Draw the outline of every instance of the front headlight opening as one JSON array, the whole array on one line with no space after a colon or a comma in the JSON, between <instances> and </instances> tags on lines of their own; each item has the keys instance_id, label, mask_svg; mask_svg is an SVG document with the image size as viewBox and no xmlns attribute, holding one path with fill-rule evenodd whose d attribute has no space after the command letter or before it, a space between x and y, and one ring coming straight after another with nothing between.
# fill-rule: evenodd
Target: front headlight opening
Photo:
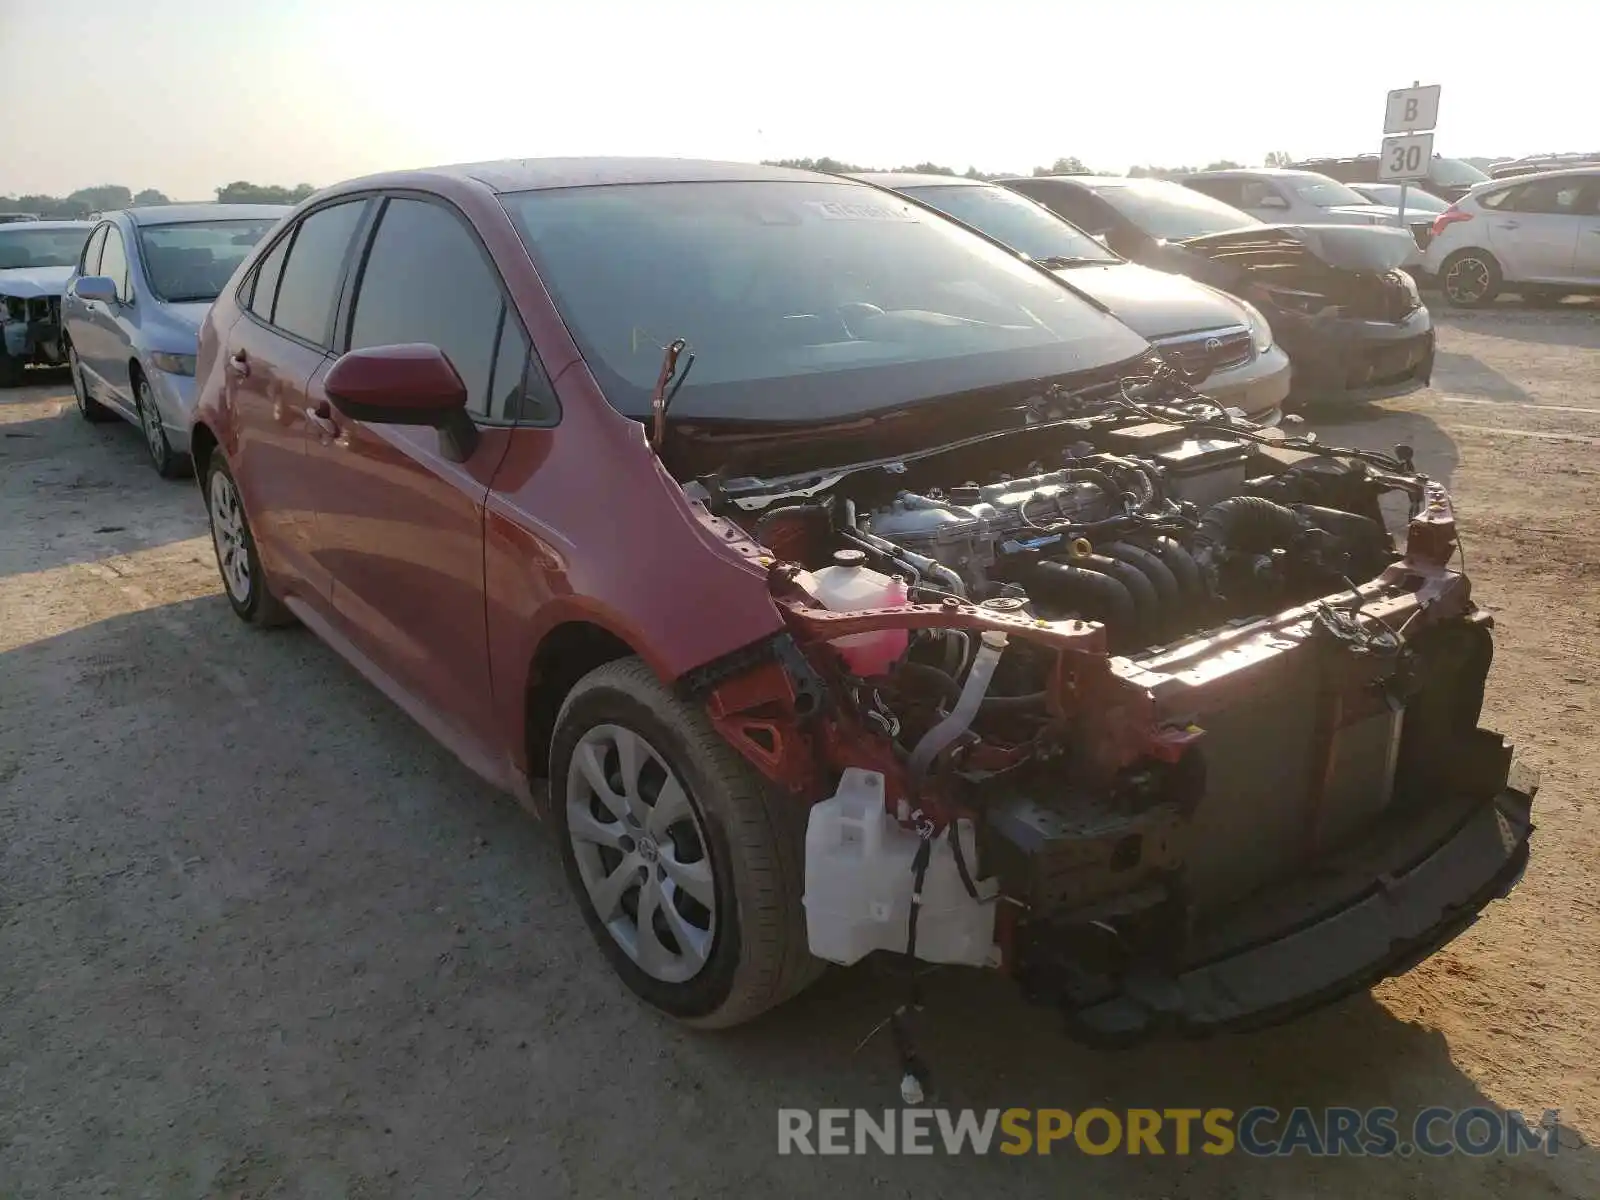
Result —
<instances>
[{"instance_id":1,"label":"front headlight opening","mask_svg":"<svg viewBox=\"0 0 1600 1200\"><path fill-rule=\"evenodd\" d=\"M195 376L197 356L162 352L155 352L150 355L151 364L162 372L182 376Z\"/></svg>"},{"instance_id":2,"label":"front headlight opening","mask_svg":"<svg viewBox=\"0 0 1600 1200\"><path fill-rule=\"evenodd\" d=\"M1269 324L1259 310L1246 302L1240 301L1247 315L1247 320L1256 355L1264 355L1273 347L1273 335Z\"/></svg>"}]
</instances>

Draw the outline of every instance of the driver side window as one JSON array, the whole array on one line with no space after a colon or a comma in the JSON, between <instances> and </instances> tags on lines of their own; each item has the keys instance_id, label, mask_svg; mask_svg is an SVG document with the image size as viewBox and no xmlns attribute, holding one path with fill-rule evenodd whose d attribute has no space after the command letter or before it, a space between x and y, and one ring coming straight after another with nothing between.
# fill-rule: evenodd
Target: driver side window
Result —
<instances>
[{"instance_id":1,"label":"driver side window","mask_svg":"<svg viewBox=\"0 0 1600 1200\"><path fill-rule=\"evenodd\" d=\"M1240 200L1236 202L1238 206L1246 209L1257 208L1288 208L1288 203L1272 183L1262 180L1246 180L1240 185ZM1226 201L1227 197L1217 197Z\"/></svg>"},{"instance_id":2,"label":"driver side window","mask_svg":"<svg viewBox=\"0 0 1600 1200\"><path fill-rule=\"evenodd\" d=\"M83 277L95 276L99 274L102 252L109 226L101 225L92 234L86 243L77 273Z\"/></svg>"},{"instance_id":3,"label":"driver side window","mask_svg":"<svg viewBox=\"0 0 1600 1200\"><path fill-rule=\"evenodd\" d=\"M112 279L116 287L117 298L120 303L127 303L131 296L128 279L128 263L122 235L115 226L108 225L99 269L99 273Z\"/></svg>"}]
</instances>

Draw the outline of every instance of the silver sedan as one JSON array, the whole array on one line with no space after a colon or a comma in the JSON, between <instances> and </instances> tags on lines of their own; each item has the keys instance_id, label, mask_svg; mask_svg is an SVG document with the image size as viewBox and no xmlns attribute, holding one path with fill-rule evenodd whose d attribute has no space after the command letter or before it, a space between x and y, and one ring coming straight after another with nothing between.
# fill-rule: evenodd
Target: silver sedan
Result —
<instances>
[{"instance_id":1,"label":"silver sedan","mask_svg":"<svg viewBox=\"0 0 1600 1200\"><path fill-rule=\"evenodd\" d=\"M98 422L120 416L141 426L154 468L165 478L189 473L188 426L193 404L198 325L248 252L290 208L270 205L202 204L136 208L105 214L89 237L62 299L62 322L77 405L85 419Z\"/></svg>"}]
</instances>

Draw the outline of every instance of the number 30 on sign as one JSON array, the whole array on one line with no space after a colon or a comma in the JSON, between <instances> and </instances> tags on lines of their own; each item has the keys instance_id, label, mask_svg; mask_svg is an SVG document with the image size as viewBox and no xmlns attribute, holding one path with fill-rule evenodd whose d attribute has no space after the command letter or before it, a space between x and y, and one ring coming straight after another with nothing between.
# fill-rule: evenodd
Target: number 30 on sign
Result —
<instances>
[{"instance_id":1,"label":"number 30 on sign","mask_svg":"<svg viewBox=\"0 0 1600 1200\"><path fill-rule=\"evenodd\" d=\"M1384 137L1380 154L1379 177L1380 181L1395 182L1420 180L1428 176L1433 154L1433 133L1429 133Z\"/></svg>"}]
</instances>

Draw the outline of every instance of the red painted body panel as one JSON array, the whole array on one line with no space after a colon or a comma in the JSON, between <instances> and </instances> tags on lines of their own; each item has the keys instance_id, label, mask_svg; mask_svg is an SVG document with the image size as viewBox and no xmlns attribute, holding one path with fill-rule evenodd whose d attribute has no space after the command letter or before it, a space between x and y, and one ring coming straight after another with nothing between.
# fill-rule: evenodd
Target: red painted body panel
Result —
<instances>
[{"instance_id":1,"label":"red painted body panel","mask_svg":"<svg viewBox=\"0 0 1600 1200\"><path fill-rule=\"evenodd\" d=\"M341 193L402 189L446 198L464 214L488 248L560 400L561 420L552 428L482 428L475 451L462 464L448 460L432 427L364 424L331 408L322 382L336 359L286 337L242 313L231 287L216 301L202 328L196 424L210 429L234 470L270 583L308 625L472 767L496 784L525 795L527 695L530 674L541 640L563 624L585 621L623 640L667 680L785 628L753 546L699 514L647 445L643 427L612 410L583 363L500 202L486 186L462 175L423 173L365 179L320 193L309 205ZM242 350L249 374L232 371L227 360ZM235 276L244 279L263 245Z\"/></svg>"},{"instance_id":2,"label":"red painted body panel","mask_svg":"<svg viewBox=\"0 0 1600 1200\"><path fill-rule=\"evenodd\" d=\"M521 758L528 670L540 641L554 628L575 620L600 626L632 646L666 680L783 629L783 620L767 588L765 569L702 523L680 488L646 445L644 427L610 410L581 364L564 377L559 392L564 412L561 426L550 430L517 430L489 497L484 552L490 648L503 733Z\"/></svg>"},{"instance_id":3,"label":"red painted body panel","mask_svg":"<svg viewBox=\"0 0 1600 1200\"><path fill-rule=\"evenodd\" d=\"M228 437L221 442L240 489L264 567L281 595L325 596L329 582L308 557L314 510L303 468L308 421L305 412L308 383L324 366L327 355L278 335L248 318L234 320L220 349L220 367L213 378L220 391ZM213 381L209 380L202 396L209 396Z\"/></svg>"}]
</instances>

